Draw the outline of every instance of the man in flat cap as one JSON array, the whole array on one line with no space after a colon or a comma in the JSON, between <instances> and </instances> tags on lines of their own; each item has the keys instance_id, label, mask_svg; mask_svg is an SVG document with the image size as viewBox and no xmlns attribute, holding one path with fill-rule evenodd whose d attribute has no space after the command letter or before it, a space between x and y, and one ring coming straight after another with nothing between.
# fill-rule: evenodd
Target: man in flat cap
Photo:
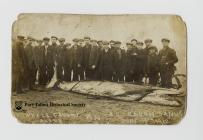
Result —
<instances>
[{"instance_id":1,"label":"man in flat cap","mask_svg":"<svg viewBox=\"0 0 203 140\"><path fill-rule=\"evenodd\" d=\"M97 41L97 42L99 50L100 51L102 51L103 47L103 42L104 41L101 40Z\"/></svg>"},{"instance_id":2,"label":"man in flat cap","mask_svg":"<svg viewBox=\"0 0 203 140\"><path fill-rule=\"evenodd\" d=\"M98 76L97 74L99 61L99 55L100 57L99 52L99 48L97 42L97 40L91 40L91 44L92 44L91 46L89 60L88 68L90 73L88 78L90 78L87 80L97 80Z\"/></svg>"},{"instance_id":3,"label":"man in flat cap","mask_svg":"<svg viewBox=\"0 0 203 140\"><path fill-rule=\"evenodd\" d=\"M82 68L83 54L83 53L80 47L79 46L78 41L79 43L80 39L73 39L73 43L75 44L73 44L71 49L72 53L72 60L73 76L73 81L79 81L79 76L81 81L82 80L83 80Z\"/></svg>"},{"instance_id":4,"label":"man in flat cap","mask_svg":"<svg viewBox=\"0 0 203 140\"><path fill-rule=\"evenodd\" d=\"M97 66L98 66L96 70L96 80L101 80L101 73L99 68L101 61L101 56L103 49L103 42L104 41L101 40L97 41L98 47L98 53L97 51L98 57L97 55L98 59Z\"/></svg>"},{"instance_id":5,"label":"man in flat cap","mask_svg":"<svg viewBox=\"0 0 203 140\"><path fill-rule=\"evenodd\" d=\"M109 43L111 48L114 47L116 46L114 46L116 41L112 40L110 40Z\"/></svg>"},{"instance_id":6,"label":"man in flat cap","mask_svg":"<svg viewBox=\"0 0 203 140\"><path fill-rule=\"evenodd\" d=\"M38 72L38 76L37 74L38 77L35 77L38 79L38 83L39 85L39 75L40 67L39 69L40 65L40 60L41 62L40 57L40 49L42 45L43 41L43 40L38 39L37 41L36 39L36 46L34 48L34 52L35 56L34 54L35 60L35 64Z\"/></svg>"},{"instance_id":7,"label":"man in flat cap","mask_svg":"<svg viewBox=\"0 0 203 140\"><path fill-rule=\"evenodd\" d=\"M80 59L80 65L81 65L79 70L78 68L78 72L80 73L78 73L80 76L80 80L84 80L84 73L86 64L84 62L84 57L85 59L84 54L84 49L85 45L84 44L84 40L82 39L78 39L78 45L77 50L80 55L79 57Z\"/></svg>"},{"instance_id":8,"label":"man in flat cap","mask_svg":"<svg viewBox=\"0 0 203 140\"><path fill-rule=\"evenodd\" d=\"M102 40L98 40L97 43L99 48L101 49L103 45L103 41Z\"/></svg>"},{"instance_id":9,"label":"man in flat cap","mask_svg":"<svg viewBox=\"0 0 203 140\"><path fill-rule=\"evenodd\" d=\"M177 58L175 50L169 47L170 40L166 38L164 38L160 41L162 41L163 47L159 52L160 64L160 70L161 82L161 86L167 88L171 88L172 86L172 76L173 76L176 69L177 68L173 65L178 62L178 58Z\"/></svg>"},{"instance_id":10,"label":"man in flat cap","mask_svg":"<svg viewBox=\"0 0 203 140\"><path fill-rule=\"evenodd\" d=\"M25 38L26 37L18 35L20 36L17 36L17 41L15 42L13 42L12 47L12 91L16 91L17 95L18 94L24 93L23 88L23 83L22 83L24 71L25 69L25 64L26 58L24 48L24 40Z\"/></svg>"},{"instance_id":11,"label":"man in flat cap","mask_svg":"<svg viewBox=\"0 0 203 140\"><path fill-rule=\"evenodd\" d=\"M58 48L57 42L58 38L54 36L52 36L51 39L51 46L50 44L46 50L46 59L47 75L47 82L48 84L51 80L54 74L54 69L56 61L56 54L57 56L56 52L57 46Z\"/></svg>"},{"instance_id":12,"label":"man in flat cap","mask_svg":"<svg viewBox=\"0 0 203 140\"><path fill-rule=\"evenodd\" d=\"M78 39L78 45L82 47L84 46L84 39Z\"/></svg>"},{"instance_id":13,"label":"man in flat cap","mask_svg":"<svg viewBox=\"0 0 203 140\"><path fill-rule=\"evenodd\" d=\"M113 69L113 59L111 51L110 52L109 42L105 41L103 43L103 48L104 48L101 53L101 59L100 63L99 70L100 71L102 80L108 81L112 81Z\"/></svg>"},{"instance_id":14,"label":"man in flat cap","mask_svg":"<svg viewBox=\"0 0 203 140\"><path fill-rule=\"evenodd\" d=\"M58 39L56 36L52 36L51 39L51 43L50 47L54 48L52 49L56 51L57 47L58 49L58 43L57 45ZM56 55L55 53L55 55L54 58Z\"/></svg>"},{"instance_id":15,"label":"man in flat cap","mask_svg":"<svg viewBox=\"0 0 203 140\"><path fill-rule=\"evenodd\" d=\"M136 60L135 62L135 58L136 52L135 54L135 49L132 43L127 42L126 45L127 50L126 55L126 59L125 70L126 68L125 73L125 81L128 82L133 82L134 78L134 71Z\"/></svg>"},{"instance_id":16,"label":"man in flat cap","mask_svg":"<svg viewBox=\"0 0 203 140\"><path fill-rule=\"evenodd\" d=\"M112 55L113 59L113 65L114 69L113 76L113 81L118 82L124 82L125 66L126 59L126 55L125 50L121 49L121 43L120 41L116 41L115 44L116 49Z\"/></svg>"},{"instance_id":17,"label":"man in flat cap","mask_svg":"<svg viewBox=\"0 0 203 140\"><path fill-rule=\"evenodd\" d=\"M28 36L26 37L25 37L23 42L24 46L25 58L24 68L24 72L22 82L23 88L28 88L29 82L29 78L28 80L29 76L28 61L27 56L25 50L26 46L31 43L31 40L35 38L30 37L32 36Z\"/></svg>"},{"instance_id":18,"label":"man in flat cap","mask_svg":"<svg viewBox=\"0 0 203 140\"><path fill-rule=\"evenodd\" d=\"M48 65L47 60L48 62L47 57L47 55L48 49L50 45L49 44L50 39L48 37L44 37L42 41L43 41L41 45L39 44L38 48L39 46L37 53L38 51L38 56L37 54L39 62L38 64L39 66L38 65L39 69L39 84L40 86L44 86L46 85L48 81L47 68L47 63Z\"/></svg>"},{"instance_id":19,"label":"man in flat cap","mask_svg":"<svg viewBox=\"0 0 203 140\"><path fill-rule=\"evenodd\" d=\"M91 42L90 37L86 37L88 36L84 37L84 41L83 54L84 57L83 62L85 73L86 80L90 79L91 75L91 72L89 68L89 58L92 45Z\"/></svg>"},{"instance_id":20,"label":"man in flat cap","mask_svg":"<svg viewBox=\"0 0 203 140\"><path fill-rule=\"evenodd\" d=\"M27 78L26 82L27 80L29 90L34 90L35 88L34 89L36 79L37 69L36 63L35 59L36 61L36 56L34 55L36 55L34 50L35 48L35 39L33 37L29 36L27 40L27 43L25 47L25 51L27 63Z\"/></svg>"},{"instance_id":21,"label":"man in flat cap","mask_svg":"<svg viewBox=\"0 0 203 140\"><path fill-rule=\"evenodd\" d=\"M114 55L117 49L116 46L116 41L112 40L109 41L110 51L112 56ZM112 57L112 58L113 58L114 57Z\"/></svg>"},{"instance_id":22,"label":"man in flat cap","mask_svg":"<svg viewBox=\"0 0 203 140\"><path fill-rule=\"evenodd\" d=\"M112 40L110 42L109 40L110 50L112 54L116 51L116 49L115 42L117 41Z\"/></svg>"},{"instance_id":23,"label":"man in flat cap","mask_svg":"<svg viewBox=\"0 0 203 140\"><path fill-rule=\"evenodd\" d=\"M56 59L57 67L56 65L57 76L57 80L64 80L64 75L63 75L65 60L66 47L65 44L65 38L60 38L58 39L59 43L58 47L56 49Z\"/></svg>"},{"instance_id":24,"label":"man in flat cap","mask_svg":"<svg viewBox=\"0 0 203 140\"><path fill-rule=\"evenodd\" d=\"M65 46L66 47L64 51L64 55L65 53L64 58L64 79L66 82L70 82L71 81L71 77L72 65L73 55L72 57L71 44L70 43L66 43Z\"/></svg>"}]
</instances>

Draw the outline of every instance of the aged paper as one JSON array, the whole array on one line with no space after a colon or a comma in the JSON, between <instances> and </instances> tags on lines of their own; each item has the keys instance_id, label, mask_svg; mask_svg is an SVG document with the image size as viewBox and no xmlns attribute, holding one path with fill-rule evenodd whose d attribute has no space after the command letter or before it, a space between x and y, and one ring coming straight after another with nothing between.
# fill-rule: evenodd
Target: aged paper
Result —
<instances>
[{"instance_id":1,"label":"aged paper","mask_svg":"<svg viewBox=\"0 0 203 140\"><path fill-rule=\"evenodd\" d=\"M128 124L177 124L184 116L186 112L187 90L187 36L186 25L180 16L174 15L87 15L65 14L20 14L13 25L12 32L12 111L17 120L24 123L71 123Z\"/></svg>"}]
</instances>

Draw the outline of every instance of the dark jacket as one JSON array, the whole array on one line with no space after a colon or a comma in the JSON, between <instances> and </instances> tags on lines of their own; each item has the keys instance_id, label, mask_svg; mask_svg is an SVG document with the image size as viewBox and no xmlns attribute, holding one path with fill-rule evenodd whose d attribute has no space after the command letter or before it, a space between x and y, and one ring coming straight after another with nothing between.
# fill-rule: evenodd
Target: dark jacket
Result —
<instances>
[{"instance_id":1,"label":"dark jacket","mask_svg":"<svg viewBox=\"0 0 203 140\"><path fill-rule=\"evenodd\" d=\"M126 60L125 69L127 70L124 70L128 73L132 73L135 67L135 61L136 63L135 58L135 54L134 56L135 50L131 48L132 49L128 49L126 53Z\"/></svg>"},{"instance_id":2,"label":"dark jacket","mask_svg":"<svg viewBox=\"0 0 203 140\"><path fill-rule=\"evenodd\" d=\"M71 48L66 48L64 51L65 54L64 59L64 66L67 67L71 68L72 67L73 59L73 51L72 53L73 49Z\"/></svg>"},{"instance_id":3,"label":"dark jacket","mask_svg":"<svg viewBox=\"0 0 203 140\"><path fill-rule=\"evenodd\" d=\"M101 53L100 66L99 65L101 74L103 72L107 72L112 73L114 71L113 66L113 58L109 49L106 53L104 49Z\"/></svg>"},{"instance_id":4,"label":"dark jacket","mask_svg":"<svg viewBox=\"0 0 203 140\"><path fill-rule=\"evenodd\" d=\"M151 75L159 73L160 70L159 59L158 55L154 54L155 55L150 55L148 56L147 67L147 74Z\"/></svg>"},{"instance_id":5,"label":"dark jacket","mask_svg":"<svg viewBox=\"0 0 203 140\"><path fill-rule=\"evenodd\" d=\"M59 45L56 50L56 61L58 65L64 66L66 62L65 63L66 59L66 54L67 52L66 45Z\"/></svg>"},{"instance_id":6,"label":"dark jacket","mask_svg":"<svg viewBox=\"0 0 203 140\"><path fill-rule=\"evenodd\" d=\"M82 49L83 51L82 52L83 58L82 65L83 65L85 69L89 67L89 59L92 45L91 47L91 44L86 45L88 44L86 44Z\"/></svg>"},{"instance_id":7,"label":"dark jacket","mask_svg":"<svg viewBox=\"0 0 203 140\"><path fill-rule=\"evenodd\" d=\"M40 62L39 51L39 50L41 46L35 46L33 50L34 55L34 59L36 67L39 67Z\"/></svg>"},{"instance_id":8,"label":"dark jacket","mask_svg":"<svg viewBox=\"0 0 203 140\"><path fill-rule=\"evenodd\" d=\"M38 46L36 52L37 52L38 62L39 67L40 66L44 66L46 64L45 51L45 46Z\"/></svg>"},{"instance_id":9,"label":"dark jacket","mask_svg":"<svg viewBox=\"0 0 203 140\"><path fill-rule=\"evenodd\" d=\"M28 44L25 48L25 52L27 63L28 69L31 69L36 67L35 58L34 47L30 44Z\"/></svg>"},{"instance_id":10,"label":"dark jacket","mask_svg":"<svg viewBox=\"0 0 203 140\"><path fill-rule=\"evenodd\" d=\"M14 43L14 44L12 48L12 72L18 74L21 72L23 72L26 66L26 57L24 49L24 46L22 42L18 42Z\"/></svg>"},{"instance_id":11,"label":"dark jacket","mask_svg":"<svg viewBox=\"0 0 203 140\"><path fill-rule=\"evenodd\" d=\"M50 45L49 47L48 45L47 52L45 55L46 64L52 66L53 65L54 67L54 63L56 59L56 45Z\"/></svg>"},{"instance_id":12,"label":"dark jacket","mask_svg":"<svg viewBox=\"0 0 203 140\"><path fill-rule=\"evenodd\" d=\"M78 46L73 45L71 49L72 59L72 67L75 68L79 65L77 64L80 64L82 68L83 56L83 48Z\"/></svg>"},{"instance_id":13,"label":"dark jacket","mask_svg":"<svg viewBox=\"0 0 203 140\"><path fill-rule=\"evenodd\" d=\"M168 68L166 69L175 70L175 68L174 64L178 62L178 58L177 58L175 50L171 49L173 48L165 47L167 48L164 48L159 51L159 55L157 56L159 56L159 60L161 68L162 70L162 68L166 68L166 67Z\"/></svg>"},{"instance_id":14,"label":"dark jacket","mask_svg":"<svg viewBox=\"0 0 203 140\"><path fill-rule=\"evenodd\" d=\"M120 49L116 49L113 53L112 55L113 59L113 66L115 71L120 71L125 72L126 57L126 55L125 50Z\"/></svg>"},{"instance_id":15,"label":"dark jacket","mask_svg":"<svg viewBox=\"0 0 203 140\"><path fill-rule=\"evenodd\" d=\"M89 59L89 67L92 67L90 66L95 65L97 67L98 66L99 56L99 50L98 46L92 46L90 50Z\"/></svg>"},{"instance_id":16,"label":"dark jacket","mask_svg":"<svg viewBox=\"0 0 203 140\"><path fill-rule=\"evenodd\" d=\"M135 66L134 70L138 72L145 73L146 73L147 61L147 55L145 54L145 50L143 49L139 49L135 48L135 53L138 55L135 55Z\"/></svg>"}]
</instances>

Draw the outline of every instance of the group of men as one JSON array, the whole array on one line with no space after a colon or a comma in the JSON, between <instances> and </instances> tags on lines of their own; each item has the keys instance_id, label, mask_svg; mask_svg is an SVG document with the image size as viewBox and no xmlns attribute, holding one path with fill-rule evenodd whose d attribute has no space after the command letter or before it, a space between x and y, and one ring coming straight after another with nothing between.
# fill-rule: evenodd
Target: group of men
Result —
<instances>
[{"instance_id":1,"label":"group of men","mask_svg":"<svg viewBox=\"0 0 203 140\"><path fill-rule=\"evenodd\" d=\"M41 40L37 40L32 37L17 36L17 41L14 41L13 46L12 58L13 86L13 91L19 93L23 93L23 86L27 84L27 87L31 90L35 90L35 83L38 78L38 85L45 85L49 83L53 77L55 71L56 69L57 80L65 81L69 82L83 80L102 80L118 82L132 82L138 84L143 84L143 79L149 79L149 84L157 86L161 76L161 82L160 86L167 88L172 88L172 77L175 71L175 67L174 64L178 62L175 50L169 47L170 40L165 38L162 39L163 48L158 52L157 47L152 45L152 39L146 39L144 43L133 39L124 47L120 41L110 40L112 41L94 40L87 36L82 39L73 38L73 44L67 43L66 42L65 38L57 38L55 35L50 38L46 37Z\"/></svg>"}]
</instances>

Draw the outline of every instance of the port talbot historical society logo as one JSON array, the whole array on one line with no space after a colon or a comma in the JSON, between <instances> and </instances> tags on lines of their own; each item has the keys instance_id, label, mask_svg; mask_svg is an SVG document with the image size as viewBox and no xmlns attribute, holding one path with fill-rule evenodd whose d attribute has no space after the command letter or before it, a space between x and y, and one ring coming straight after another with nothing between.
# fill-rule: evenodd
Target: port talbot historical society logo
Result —
<instances>
[{"instance_id":1,"label":"port talbot historical society logo","mask_svg":"<svg viewBox=\"0 0 203 140\"><path fill-rule=\"evenodd\" d=\"M23 108L23 101L15 101L15 111L22 112L20 111L24 111Z\"/></svg>"}]
</instances>

